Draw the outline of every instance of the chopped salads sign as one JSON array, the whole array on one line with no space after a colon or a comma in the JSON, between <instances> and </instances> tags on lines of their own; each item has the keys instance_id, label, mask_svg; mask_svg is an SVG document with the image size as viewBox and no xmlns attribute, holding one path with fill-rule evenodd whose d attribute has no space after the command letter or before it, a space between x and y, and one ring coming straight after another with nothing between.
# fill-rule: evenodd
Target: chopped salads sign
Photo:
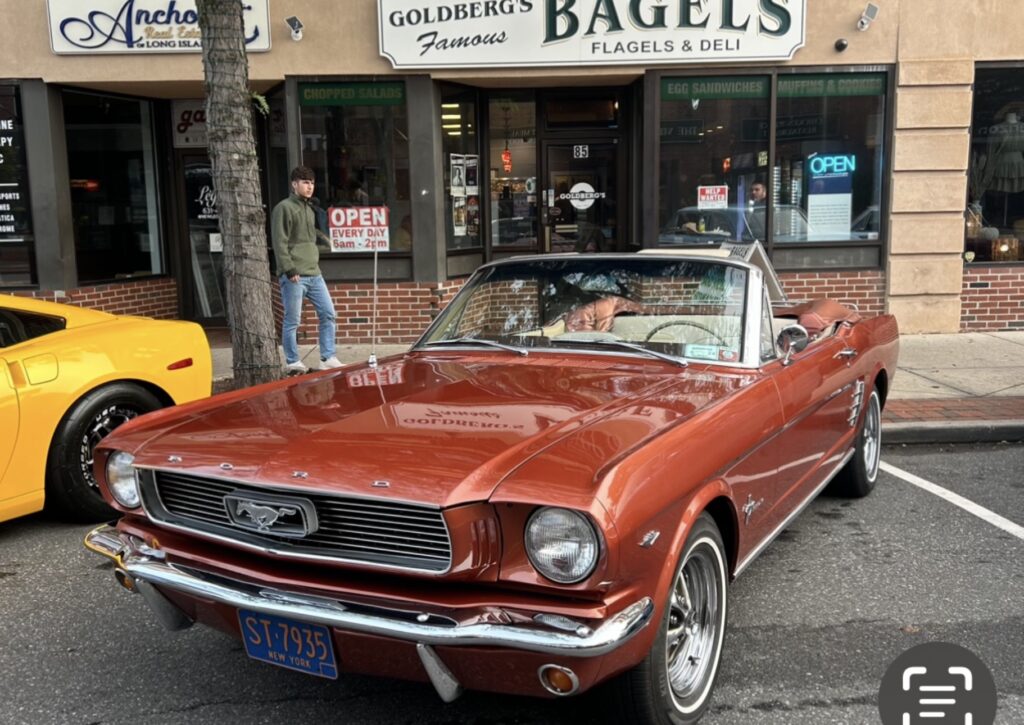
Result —
<instances>
[{"instance_id":1,"label":"chopped salads sign","mask_svg":"<svg viewBox=\"0 0 1024 725\"><path fill-rule=\"evenodd\" d=\"M378 0L380 53L397 69L652 64L684 64L697 62L787 60L804 44L806 0L679 0L667 3L662 0L422 0L413 4L405 0Z\"/></svg>"},{"instance_id":2,"label":"chopped salads sign","mask_svg":"<svg viewBox=\"0 0 1024 725\"><path fill-rule=\"evenodd\" d=\"M51 47L55 54L142 53L201 52L202 46L195 0L47 0ZM266 51L270 50L269 0L242 0L245 39L247 51Z\"/></svg>"}]
</instances>

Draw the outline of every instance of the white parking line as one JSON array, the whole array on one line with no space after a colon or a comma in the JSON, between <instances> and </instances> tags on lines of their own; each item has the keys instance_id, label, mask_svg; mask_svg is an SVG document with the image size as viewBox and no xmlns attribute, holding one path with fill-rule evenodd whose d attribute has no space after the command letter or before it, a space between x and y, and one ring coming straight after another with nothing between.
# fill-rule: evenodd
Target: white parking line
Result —
<instances>
[{"instance_id":1,"label":"white parking line","mask_svg":"<svg viewBox=\"0 0 1024 725\"><path fill-rule=\"evenodd\" d=\"M880 465L881 470L919 487L953 504L1024 541L1024 527L1017 524L963 497L944 488L883 461Z\"/></svg>"}]
</instances>

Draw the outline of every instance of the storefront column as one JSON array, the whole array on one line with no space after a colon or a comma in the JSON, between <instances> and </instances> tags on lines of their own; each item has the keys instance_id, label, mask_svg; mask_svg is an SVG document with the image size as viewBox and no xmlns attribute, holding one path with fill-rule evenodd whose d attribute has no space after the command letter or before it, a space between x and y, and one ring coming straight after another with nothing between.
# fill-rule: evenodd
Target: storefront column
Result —
<instances>
[{"instance_id":1,"label":"storefront column","mask_svg":"<svg viewBox=\"0 0 1024 725\"><path fill-rule=\"evenodd\" d=\"M60 91L38 80L28 80L20 84L21 96L24 112L24 135L29 171L29 189L35 245L35 255L40 290L73 290L77 285L75 245L63 110Z\"/></svg>"},{"instance_id":2,"label":"storefront column","mask_svg":"<svg viewBox=\"0 0 1024 725\"><path fill-rule=\"evenodd\" d=\"M971 84L973 80L973 63L968 59L912 60L899 63L894 144L892 206L888 268L888 309L898 317L902 333L959 332L963 268L964 220L971 112Z\"/></svg>"},{"instance_id":3,"label":"storefront column","mask_svg":"<svg viewBox=\"0 0 1024 725\"><path fill-rule=\"evenodd\" d=\"M412 198L413 252L413 279L418 282L439 282L447 279L444 219L442 208L444 196L442 139L440 120L440 90L431 78L426 76L411 76L406 79L410 163L410 194Z\"/></svg>"},{"instance_id":4,"label":"storefront column","mask_svg":"<svg viewBox=\"0 0 1024 725\"><path fill-rule=\"evenodd\" d=\"M657 246L659 210L658 205L659 179L660 123L661 113L660 74L648 70L644 76L641 120L642 126L642 162L640 178L641 247L652 248Z\"/></svg>"}]
</instances>

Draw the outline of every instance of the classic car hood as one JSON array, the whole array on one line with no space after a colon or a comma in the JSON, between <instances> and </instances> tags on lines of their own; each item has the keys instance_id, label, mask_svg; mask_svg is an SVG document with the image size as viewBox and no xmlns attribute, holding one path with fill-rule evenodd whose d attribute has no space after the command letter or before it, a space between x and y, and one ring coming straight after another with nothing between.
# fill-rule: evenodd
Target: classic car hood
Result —
<instances>
[{"instance_id":1,"label":"classic car hood","mask_svg":"<svg viewBox=\"0 0 1024 725\"><path fill-rule=\"evenodd\" d=\"M174 469L191 474L245 482L445 505L486 499L506 475L539 452L626 407L669 390L680 416L692 412L733 387L725 383L708 386L706 374L692 400L678 392L693 372L657 362L625 363L621 360L542 355L510 359L491 354L461 354L449 352L435 356L418 354L386 362L375 372L363 365L276 386L224 405L194 408L182 419L169 415L160 427L147 431L147 441L136 453L136 465ZM652 433L648 426L629 427L613 447L621 449ZM117 432L107 445L117 445ZM172 455L183 460L169 464Z\"/></svg>"}]
</instances>

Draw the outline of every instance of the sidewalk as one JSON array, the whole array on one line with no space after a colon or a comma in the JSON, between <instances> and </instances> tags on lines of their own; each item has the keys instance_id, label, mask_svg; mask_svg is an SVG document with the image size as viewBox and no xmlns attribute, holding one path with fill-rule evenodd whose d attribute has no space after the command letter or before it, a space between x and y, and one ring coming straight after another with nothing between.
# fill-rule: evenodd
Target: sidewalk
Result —
<instances>
[{"instance_id":1,"label":"sidewalk","mask_svg":"<svg viewBox=\"0 0 1024 725\"><path fill-rule=\"evenodd\" d=\"M1024 334L1023 330L1010 332L915 335L902 335L898 372L891 385L883 417L885 443L926 443L1024 440ZM231 375L232 353L227 329L208 330L213 359L215 393L227 389ZM344 363L364 361L369 357L371 345L338 344L337 356ZM299 346L304 362L312 368L318 363L315 346ZM377 345L377 358L403 352L408 345Z\"/></svg>"}]
</instances>

